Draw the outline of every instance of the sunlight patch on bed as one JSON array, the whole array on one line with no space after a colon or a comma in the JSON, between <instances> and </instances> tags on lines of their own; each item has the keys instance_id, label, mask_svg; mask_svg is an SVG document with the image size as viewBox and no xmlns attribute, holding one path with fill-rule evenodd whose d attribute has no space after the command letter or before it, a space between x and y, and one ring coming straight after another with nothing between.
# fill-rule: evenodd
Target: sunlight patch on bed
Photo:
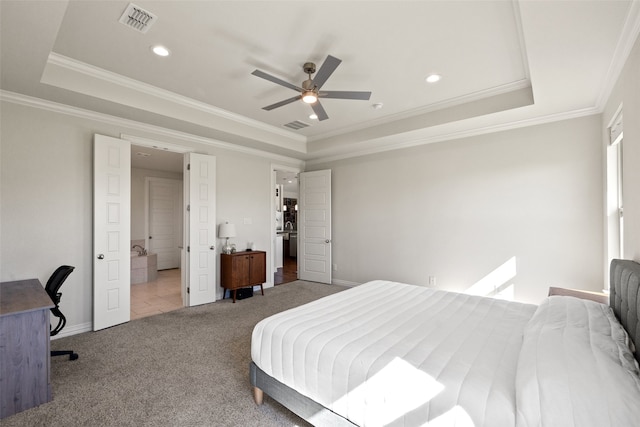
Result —
<instances>
[{"instance_id":1,"label":"sunlight patch on bed","mask_svg":"<svg viewBox=\"0 0 640 427\"><path fill-rule=\"evenodd\" d=\"M425 425L431 427L449 427L453 426L458 427L474 427L474 424L471 418L465 410L461 406L457 405L445 413L439 416Z\"/></svg>"},{"instance_id":2,"label":"sunlight patch on bed","mask_svg":"<svg viewBox=\"0 0 640 427\"><path fill-rule=\"evenodd\" d=\"M484 296L514 301L514 285L508 282L517 276L516 256L514 256L481 279L465 291L466 294Z\"/></svg>"},{"instance_id":3,"label":"sunlight patch on bed","mask_svg":"<svg viewBox=\"0 0 640 427\"><path fill-rule=\"evenodd\" d=\"M386 425L419 407L425 404L444 389L443 385L426 373L416 368L408 362L396 357L387 365L364 383L336 402L338 406L345 404L344 400L359 401L366 401L367 412L366 425Z\"/></svg>"}]
</instances>

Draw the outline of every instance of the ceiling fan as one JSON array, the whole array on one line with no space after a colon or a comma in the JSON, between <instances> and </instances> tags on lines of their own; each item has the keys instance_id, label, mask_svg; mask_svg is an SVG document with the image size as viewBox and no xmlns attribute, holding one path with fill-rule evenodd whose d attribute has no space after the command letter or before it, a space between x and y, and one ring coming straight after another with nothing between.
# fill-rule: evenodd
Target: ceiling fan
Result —
<instances>
[{"instance_id":1,"label":"ceiling fan","mask_svg":"<svg viewBox=\"0 0 640 427\"><path fill-rule=\"evenodd\" d=\"M262 108L268 111L291 103L298 100L310 104L319 121L328 119L328 115L320 103L319 98L347 99L358 100L369 100L372 92L352 91L320 91L321 88L336 69L342 61L330 55L329 54L312 80L311 75L316 72L316 66L313 62L308 62L303 65L303 71L308 75L308 79L302 82L301 88L257 69L251 73L253 75L294 90L301 93L299 95L273 104Z\"/></svg>"}]
</instances>

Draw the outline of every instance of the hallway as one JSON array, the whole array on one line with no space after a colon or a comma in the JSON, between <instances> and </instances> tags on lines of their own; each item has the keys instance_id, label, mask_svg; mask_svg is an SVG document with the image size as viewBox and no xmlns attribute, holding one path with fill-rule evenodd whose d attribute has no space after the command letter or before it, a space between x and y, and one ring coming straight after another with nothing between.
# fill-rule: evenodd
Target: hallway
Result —
<instances>
[{"instance_id":1,"label":"hallway","mask_svg":"<svg viewBox=\"0 0 640 427\"><path fill-rule=\"evenodd\" d=\"M297 280L297 258L285 256L282 268L278 268L276 273L274 273L274 285L278 285L288 283Z\"/></svg>"}]
</instances>

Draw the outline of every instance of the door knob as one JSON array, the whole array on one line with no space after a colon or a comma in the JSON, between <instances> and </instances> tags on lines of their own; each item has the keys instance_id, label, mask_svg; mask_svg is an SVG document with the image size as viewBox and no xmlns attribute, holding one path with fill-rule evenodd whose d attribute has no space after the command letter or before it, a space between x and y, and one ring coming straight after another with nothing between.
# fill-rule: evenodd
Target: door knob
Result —
<instances>
[{"instance_id":1,"label":"door knob","mask_svg":"<svg viewBox=\"0 0 640 427\"><path fill-rule=\"evenodd\" d=\"M104 255L103 254L99 254L98 253L97 258L101 260L104 259Z\"/></svg>"},{"instance_id":2,"label":"door knob","mask_svg":"<svg viewBox=\"0 0 640 427\"><path fill-rule=\"evenodd\" d=\"M330 243L330 239L326 239L325 242L326 243Z\"/></svg>"},{"instance_id":3,"label":"door knob","mask_svg":"<svg viewBox=\"0 0 640 427\"><path fill-rule=\"evenodd\" d=\"M215 250L215 247L214 246L210 246L210 250Z\"/></svg>"}]
</instances>

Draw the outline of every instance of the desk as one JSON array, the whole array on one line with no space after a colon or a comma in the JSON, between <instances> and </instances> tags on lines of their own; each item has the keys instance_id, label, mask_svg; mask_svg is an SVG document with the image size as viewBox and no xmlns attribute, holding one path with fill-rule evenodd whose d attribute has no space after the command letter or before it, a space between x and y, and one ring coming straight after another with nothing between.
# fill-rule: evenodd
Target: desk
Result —
<instances>
[{"instance_id":1,"label":"desk","mask_svg":"<svg viewBox=\"0 0 640 427\"><path fill-rule=\"evenodd\" d=\"M49 309L55 306L37 278L17 281L0 283L0 419L50 401L52 396L50 381L50 330Z\"/></svg>"}]
</instances>

